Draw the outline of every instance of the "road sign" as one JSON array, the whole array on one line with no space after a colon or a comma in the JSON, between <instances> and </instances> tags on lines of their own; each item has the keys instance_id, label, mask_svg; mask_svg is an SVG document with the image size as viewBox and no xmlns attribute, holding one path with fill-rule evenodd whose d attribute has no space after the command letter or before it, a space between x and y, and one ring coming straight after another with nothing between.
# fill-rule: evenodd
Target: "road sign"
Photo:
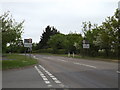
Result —
<instances>
[{"instance_id":1,"label":"road sign","mask_svg":"<svg viewBox=\"0 0 120 90\"><path fill-rule=\"evenodd\" d=\"M31 48L32 47L32 43L24 43L24 47L30 47Z\"/></svg>"},{"instance_id":2,"label":"road sign","mask_svg":"<svg viewBox=\"0 0 120 90\"><path fill-rule=\"evenodd\" d=\"M85 44L89 44L89 41L87 40L83 40L82 43Z\"/></svg>"},{"instance_id":3,"label":"road sign","mask_svg":"<svg viewBox=\"0 0 120 90\"><path fill-rule=\"evenodd\" d=\"M32 39L31 38L29 39L24 39L24 43L32 43Z\"/></svg>"},{"instance_id":4,"label":"road sign","mask_svg":"<svg viewBox=\"0 0 120 90\"><path fill-rule=\"evenodd\" d=\"M32 39L31 38L29 39L24 39L24 47L28 47L31 48L32 46Z\"/></svg>"},{"instance_id":5,"label":"road sign","mask_svg":"<svg viewBox=\"0 0 120 90\"><path fill-rule=\"evenodd\" d=\"M89 48L91 46L88 44L83 44L83 48Z\"/></svg>"}]
</instances>

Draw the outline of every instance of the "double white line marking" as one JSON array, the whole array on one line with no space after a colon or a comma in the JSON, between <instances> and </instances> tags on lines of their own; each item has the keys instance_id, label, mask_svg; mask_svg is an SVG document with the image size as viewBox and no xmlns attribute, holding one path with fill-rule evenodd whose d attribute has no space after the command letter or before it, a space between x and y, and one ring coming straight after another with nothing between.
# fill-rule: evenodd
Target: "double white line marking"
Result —
<instances>
[{"instance_id":1,"label":"double white line marking","mask_svg":"<svg viewBox=\"0 0 120 90\"><path fill-rule=\"evenodd\" d=\"M40 64L39 67L43 69L48 76L52 78L52 79L55 83L60 84L61 82L54 76L42 66Z\"/></svg>"},{"instance_id":2,"label":"double white line marking","mask_svg":"<svg viewBox=\"0 0 120 90\"><path fill-rule=\"evenodd\" d=\"M50 84L50 82L44 74L39 70L37 66L35 66L35 68L38 72L46 84Z\"/></svg>"},{"instance_id":3,"label":"double white line marking","mask_svg":"<svg viewBox=\"0 0 120 90\"><path fill-rule=\"evenodd\" d=\"M57 84L59 84L59 86L64 87L64 85L54 76L42 66L40 64L39 67L51 78L52 78L53 81ZM51 83L45 75L39 70L37 66L35 66L35 68L38 72L44 81L47 85L48 87L52 87Z\"/></svg>"}]
</instances>

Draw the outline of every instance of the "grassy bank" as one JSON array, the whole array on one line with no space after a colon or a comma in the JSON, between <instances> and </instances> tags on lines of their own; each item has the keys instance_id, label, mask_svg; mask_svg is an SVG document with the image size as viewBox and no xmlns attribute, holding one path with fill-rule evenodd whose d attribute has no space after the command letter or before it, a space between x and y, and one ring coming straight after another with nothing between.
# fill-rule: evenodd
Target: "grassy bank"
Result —
<instances>
[{"instance_id":1,"label":"grassy bank","mask_svg":"<svg viewBox=\"0 0 120 90\"><path fill-rule=\"evenodd\" d=\"M74 55L74 58L88 60L96 60L101 61L114 62L118 62L118 60L117 59L113 59L104 57L96 57L84 56L78 55ZM37 53L35 54L48 55L59 56L68 57L68 54L58 54L44 53ZM73 58L73 57L72 53L69 58Z\"/></svg>"},{"instance_id":2,"label":"grassy bank","mask_svg":"<svg viewBox=\"0 0 120 90\"><path fill-rule=\"evenodd\" d=\"M3 70L10 69L23 67L28 66L35 64L37 64L37 60L33 58L27 56L15 54L8 54L4 55L2 62L2 68Z\"/></svg>"}]
</instances>

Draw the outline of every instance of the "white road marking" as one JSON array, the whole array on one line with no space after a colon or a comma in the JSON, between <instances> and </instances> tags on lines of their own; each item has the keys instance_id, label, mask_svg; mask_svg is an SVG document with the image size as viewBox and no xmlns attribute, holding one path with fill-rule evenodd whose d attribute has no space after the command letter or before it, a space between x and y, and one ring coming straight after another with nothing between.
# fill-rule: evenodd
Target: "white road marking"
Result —
<instances>
[{"instance_id":1,"label":"white road marking","mask_svg":"<svg viewBox=\"0 0 120 90\"><path fill-rule=\"evenodd\" d=\"M49 78L50 76L54 81L56 84L60 84L61 82L54 76L43 67L40 65L38 66L43 69L48 76L49 74ZM47 81L44 82L49 83Z\"/></svg>"},{"instance_id":2,"label":"white road marking","mask_svg":"<svg viewBox=\"0 0 120 90\"><path fill-rule=\"evenodd\" d=\"M33 56L33 58L38 59L36 56Z\"/></svg>"},{"instance_id":3,"label":"white road marking","mask_svg":"<svg viewBox=\"0 0 120 90\"><path fill-rule=\"evenodd\" d=\"M46 69L45 72L48 72Z\"/></svg>"},{"instance_id":4,"label":"white road marking","mask_svg":"<svg viewBox=\"0 0 120 90\"><path fill-rule=\"evenodd\" d=\"M54 78L51 79L56 80L58 79L54 77Z\"/></svg>"},{"instance_id":5,"label":"white road marking","mask_svg":"<svg viewBox=\"0 0 120 90\"><path fill-rule=\"evenodd\" d=\"M47 74L50 76L52 76L52 74Z\"/></svg>"},{"instance_id":6,"label":"white road marking","mask_svg":"<svg viewBox=\"0 0 120 90\"><path fill-rule=\"evenodd\" d=\"M53 60L53 58L49 57L44 57L42 58Z\"/></svg>"},{"instance_id":7,"label":"white road marking","mask_svg":"<svg viewBox=\"0 0 120 90\"><path fill-rule=\"evenodd\" d=\"M67 61L61 59L57 59L60 61L67 62Z\"/></svg>"},{"instance_id":8,"label":"white road marking","mask_svg":"<svg viewBox=\"0 0 120 90\"><path fill-rule=\"evenodd\" d=\"M52 87L52 85L48 85L48 87Z\"/></svg>"},{"instance_id":9,"label":"white road marking","mask_svg":"<svg viewBox=\"0 0 120 90\"><path fill-rule=\"evenodd\" d=\"M42 78L46 78L46 76L41 76Z\"/></svg>"},{"instance_id":10,"label":"white road marking","mask_svg":"<svg viewBox=\"0 0 120 90\"><path fill-rule=\"evenodd\" d=\"M46 84L50 84L50 81L45 81Z\"/></svg>"},{"instance_id":11,"label":"white road marking","mask_svg":"<svg viewBox=\"0 0 120 90\"><path fill-rule=\"evenodd\" d=\"M35 68L38 72L46 84L50 84L50 80L49 82L48 80L44 74L39 70L37 66L34 66ZM53 85L48 85L51 86Z\"/></svg>"},{"instance_id":12,"label":"white road marking","mask_svg":"<svg viewBox=\"0 0 120 90\"><path fill-rule=\"evenodd\" d=\"M62 84L59 84L59 86L63 88L64 87L66 87Z\"/></svg>"},{"instance_id":13,"label":"white road marking","mask_svg":"<svg viewBox=\"0 0 120 90\"><path fill-rule=\"evenodd\" d=\"M79 63L73 63L76 64L81 64Z\"/></svg>"},{"instance_id":14,"label":"white road marking","mask_svg":"<svg viewBox=\"0 0 120 90\"><path fill-rule=\"evenodd\" d=\"M85 64L75 63L73 64L81 65L93 68L97 68L94 66Z\"/></svg>"},{"instance_id":15,"label":"white road marking","mask_svg":"<svg viewBox=\"0 0 120 90\"><path fill-rule=\"evenodd\" d=\"M48 80L45 76L43 79L44 81Z\"/></svg>"},{"instance_id":16,"label":"white road marking","mask_svg":"<svg viewBox=\"0 0 120 90\"><path fill-rule=\"evenodd\" d=\"M49 77L54 78L53 74L52 76Z\"/></svg>"},{"instance_id":17,"label":"white road marking","mask_svg":"<svg viewBox=\"0 0 120 90\"><path fill-rule=\"evenodd\" d=\"M93 68L97 68L95 66L84 64L81 65L87 66Z\"/></svg>"},{"instance_id":18,"label":"white road marking","mask_svg":"<svg viewBox=\"0 0 120 90\"><path fill-rule=\"evenodd\" d=\"M58 80L54 81L57 83L62 83Z\"/></svg>"},{"instance_id":19,"label":"white road marking","mask_svg":"<svg viewBox=\"0 0 120 90\"><path fill-rule=\"evenodd\" d=\"M35 68L38 72L39 74L43 74L42 73L38 68L36 65Z\"/></svg>"},{"instance_id":20,"label":"white road marking","mask_svg":"<svg viewBox=\"0 0 120 90\"><path fill-rule=\"evenodd\" d=\"M42 74L39 75L44 76L43 72Z\"/></svg>"},{"instance_id":21,"label":"white road marking","mask_svg":"<svg viewBox=\"0 0 120 90\"><path fill-rule=\"evenodd\" d=\"M120 71L115 71L118 73L120 73Z\"/></svg>"}]
</instances>

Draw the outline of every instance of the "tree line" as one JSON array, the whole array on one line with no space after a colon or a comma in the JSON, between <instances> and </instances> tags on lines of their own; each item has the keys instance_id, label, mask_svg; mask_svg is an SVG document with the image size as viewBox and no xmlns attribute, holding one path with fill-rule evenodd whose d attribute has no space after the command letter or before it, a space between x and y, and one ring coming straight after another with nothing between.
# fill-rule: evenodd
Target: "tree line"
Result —
<instances>
[{"instance_id":1,"label":"tree line","mask_svg":"<svg viewBox=\"0 0 120 90\"><path fill-rule=\"evenodd\" d=\"M39 43L33 43L33 53L54 53L61 54L74 53L82 55L95 56L113 57L117 57L119 56L120 46L120 27L119 12L117 8L113 16L110 16L106 18L104 22L102 22L102 24L98 26L97 24L93 24L89 21L90 22L83 22L82 24L82 28L83 34L74 33L72 32L68 34L65 34L61 33L53 26L48 25L45 29L40 37L40 39ZM0 16L0 19L3 24L2 25L2 33L3 37L2 44L3 51L8 52L10 51L13 52L24 52L24 47L18 44L21 39L22 29L23 31L23 25L24 21L23 21L19 23L15 23L15 21L9 18L8 17L8 13L3 14L5 15ZM90 48L83 48L83 40L85 40L89 42ZM6 45L9 43L9 46ZM17 49L20 48L22 49ZM10 50L14 50L12 51Z\"/></svg>"}]
</instances>

